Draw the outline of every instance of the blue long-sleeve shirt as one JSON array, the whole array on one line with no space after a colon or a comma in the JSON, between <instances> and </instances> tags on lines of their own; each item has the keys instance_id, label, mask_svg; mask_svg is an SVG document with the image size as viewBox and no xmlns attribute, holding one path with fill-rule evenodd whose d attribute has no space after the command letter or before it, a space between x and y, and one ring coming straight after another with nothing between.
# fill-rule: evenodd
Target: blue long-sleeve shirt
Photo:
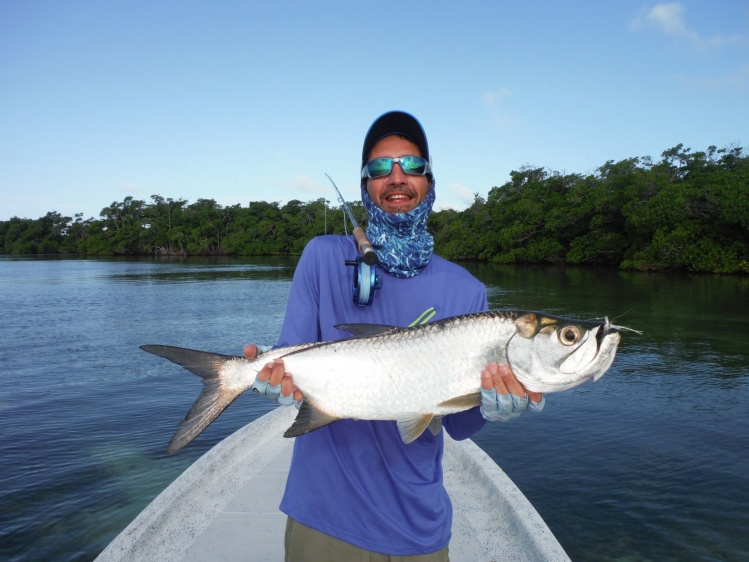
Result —
<instances>
[{"instance_id":1,"label":"blue long-sleeve shirt","mask_svg":"<svg viewBox=\"0 0 749 562\"><path fill-rule=\"evenodd\" d=\"M430 553L444 548L449 543L452 521L452 506L444 488L441 462L444 444L442 431L436 437L428 431L410 445L403 444L394 421L367 421L346 419L334 423L297 438L281 510L303 524L367 550L394 555L413 555ZM359 307L352 302L352 267L344 265L345 260L355 259L357 252L353 237L323 236L314 239L307 245L295 273L278 346L341 339L350 335L333 328L337 324L364 323L406 326L426 317L435 320L487 309L486 288L464 269L435 255L427 267L416 278L400 279L382 273L383 285L369 306ZM443 417L443 426L454 439L466 439L485 424L478 408Z\"/></svg>"}]
</instances>

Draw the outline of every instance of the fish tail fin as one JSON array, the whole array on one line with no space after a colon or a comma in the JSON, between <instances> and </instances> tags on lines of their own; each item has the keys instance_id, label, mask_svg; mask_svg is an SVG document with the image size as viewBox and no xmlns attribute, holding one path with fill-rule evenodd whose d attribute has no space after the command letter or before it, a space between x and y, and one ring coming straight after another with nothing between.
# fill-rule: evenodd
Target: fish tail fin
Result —
<instances>
[{"instance_id":1,"label":"fish tail fin","mask_svg":"<svg viewBox=\"0 0 749 562\"><path fill-rule=\"evenodd\" d=\"M201 393L192 406L168 444L167 453L171 454L179 450L188 444L205 430L246 388L222 384L220 369L228 361L240 359L236 357L170 346L158 345L144 345L139 347L145 351L169 360L179 365L202 378L204 387Z\"/></svg>"}]
</instances>

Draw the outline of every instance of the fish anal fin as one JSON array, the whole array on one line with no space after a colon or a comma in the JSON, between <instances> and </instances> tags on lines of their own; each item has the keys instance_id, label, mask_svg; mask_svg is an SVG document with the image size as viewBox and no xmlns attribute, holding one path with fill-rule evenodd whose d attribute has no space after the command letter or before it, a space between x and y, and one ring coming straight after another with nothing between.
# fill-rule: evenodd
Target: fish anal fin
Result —
<instances>
[{"instance_id":1,"label":"fish anal fin","mask_svg":"<svg viewBox=\"0 0 749 562\"><path fill-rule=\"evenodd\" d=\"M288 438L303 435L339 420L340 418L330 415L314 406L306 397L293 423L284 433L284 437Z\"/></svg>"},{"instance_id":2,"label":"fish anal fin","mask_svg":"<svg viewBox=\"0 0 749 562\"><path fill-rule=\"evenodd\" d=\"M481 393L477 392L460 396L441 402L438 406L440 407L457 408L468 409L481 405Z\"/></svg>"},{"instance_id":3,"label":"fish anal fin","mask_svg":"<svg viewBox=\"0 0 749 562\"><path fill-rule=\"evenodd\" d=\"M406 445L417 439L427 428L432 428L431 424L434 418L433 414L424 414L398 420L397 421L398 430L402 440Z\"/></svg>"}]
</instances>

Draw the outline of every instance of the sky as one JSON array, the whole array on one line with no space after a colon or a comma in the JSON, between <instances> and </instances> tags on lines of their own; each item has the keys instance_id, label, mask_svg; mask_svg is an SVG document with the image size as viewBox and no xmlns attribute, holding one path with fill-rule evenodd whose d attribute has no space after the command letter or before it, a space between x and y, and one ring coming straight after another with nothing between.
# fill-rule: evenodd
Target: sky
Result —
<instances>
[{"instance_id":1,"label":"sky","mask_svg":"<svg viewBox=\"0 0 749 562\"><path fill-rule=\"evenodd\" d=\"M396 108L413 113L426 129L436 178L437 208L462 209L525 166L542 167L552 172L590 174L607 162L660 154L680 143L694 152L749 144L749 2L745 0L685 0L678 2L555 0L496 1L386 0L371 2L314 0L308 1L0 0L0 219L44 217L48 212L97 218L103 208L130 196L150 203L152 195L184 200L213 199L224 206L260 201L312 201L323 197L335 204L337 198L325 175L329 173L348 201L358 200L361 148L368 126L382 113Z\"/></svg>"}]
</instances>

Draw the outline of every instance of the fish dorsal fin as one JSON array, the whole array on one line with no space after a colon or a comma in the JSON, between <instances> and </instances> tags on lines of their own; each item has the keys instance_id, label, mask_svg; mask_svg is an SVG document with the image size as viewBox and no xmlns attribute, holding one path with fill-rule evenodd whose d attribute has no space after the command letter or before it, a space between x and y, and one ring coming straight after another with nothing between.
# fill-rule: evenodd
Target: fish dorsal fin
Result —
<instances>
[{"instance_id":1,"label":"fish dorsal fin","mask_svg":"<svg viewBox=\"0 0 749 562\"><path fill-rule=\"evenodd\" d=\"M431 428L431 424L434 417L432 414L424 414L408 418L401 419L397 421L398 430L402 440L405 444L409 444L418 438L428 427Z\"/></svg>"},{"instance_id":2,"label":"fish dorsal fin","mask_svg":"<svg viewBox=\"0 0 749 562\"><path fill-rule=\"evenodd\" d=\"M354 323L350 324L339 324L334 326L336 329L347 332L356 338L362 338L376 336L398 329L397 327L388 325L361 323Z\"/></svg>"},{"instance_id":3,"label":"fish dorsal fin","mask_svg":"<svg viewBox=\"0 0 749 562\"><path fill-rule=\"evenodd\" d=\"M315 407L306 397L293 423L284 433L284 437L294 437L305 434L339 420L340 418L330 415Z\"/></svg>"},{"instance_id":4,"label":"fish dorsal fin","mask_svg":"<svg viewBox=\"0 0 749 562\"><path fill-rule=\"evenodd\" d=\"M481 405L481 392L474 393L460 396L444 401L437 405L440 407L458 407L466 409Z\"/></svg>"}]
</instances>

